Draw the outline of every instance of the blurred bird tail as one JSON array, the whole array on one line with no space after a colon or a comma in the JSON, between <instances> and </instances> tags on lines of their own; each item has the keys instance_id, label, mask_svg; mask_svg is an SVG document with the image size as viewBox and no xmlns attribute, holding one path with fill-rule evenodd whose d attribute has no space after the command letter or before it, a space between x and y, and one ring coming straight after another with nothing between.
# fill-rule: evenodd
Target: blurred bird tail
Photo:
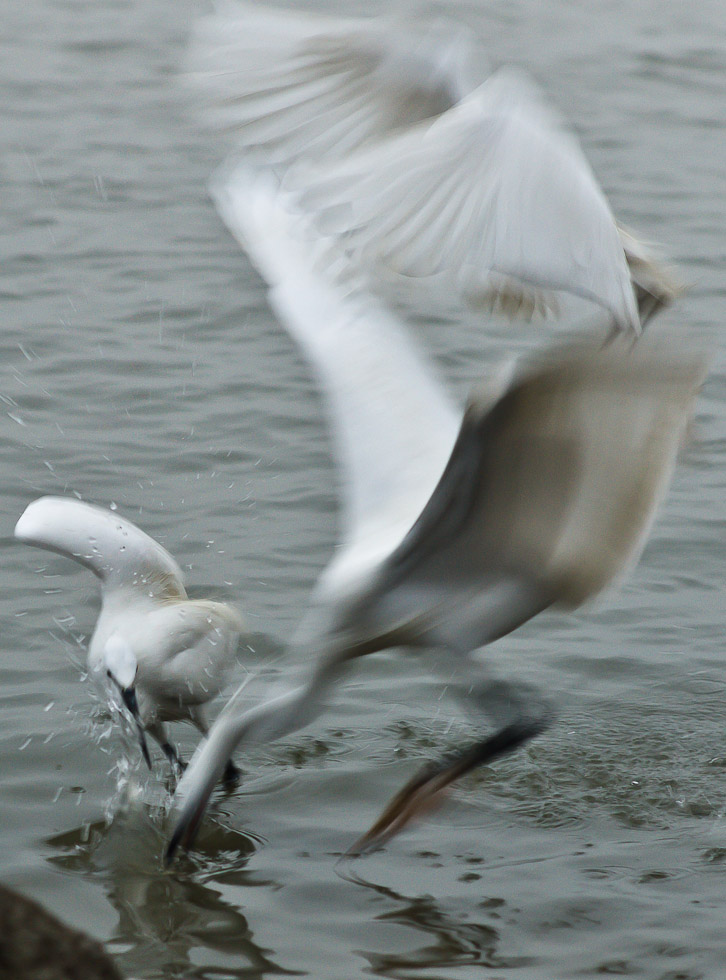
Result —
<instances>
[{"instance_id":1,"label":"blurred bird tail","mask_svg":"<svg viewBox=\"0 0 726 980\"><path fill-rule=\"evenodd\" d=\"M674 271L663 264L658 256L653 253L649 248L621 226L618 227L619 232L635 293L642 327L646 325L650 319L672 303L678 295L684 291L685 287Z\"/></svg>"}]
</instances>

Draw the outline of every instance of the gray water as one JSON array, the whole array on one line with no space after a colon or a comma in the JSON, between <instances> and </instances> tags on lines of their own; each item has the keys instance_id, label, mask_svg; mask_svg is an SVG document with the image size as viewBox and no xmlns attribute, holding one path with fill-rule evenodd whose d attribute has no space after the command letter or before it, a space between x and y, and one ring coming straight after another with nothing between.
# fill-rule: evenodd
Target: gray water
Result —
<instances>
[{"instance_id":1,"label":"gray water","mask_svg":"<svg viewBox=\"0 0 726 980\"><path fill-rule=\"evenodd\" d=\"M203 6L188 0L4 0L0 25L0 100L3 110L1 441L0 878L105 942L126 975L142 978L257 978L283 974L337 980L371 976L423 980L583 978L598 975L691 980L726 976L726 687L723 633L726 444L724 440L724 298L726 17L721 0L569 3L522 1L440 4L474 24L495 62L525 65L573 124L620 220L663 246L691 287L666 317L716 350L689 448L638 569L623 586L576 615L544 615L490 649L488 657L501 677L516 675L544 689L559 709L557 724L529 748L464 781L441 810L368 859L337 867L336 860L413 770L469 729L457 706L414 660L391 652L361 665L333 711L299 735L244 755L244 784L231 796L217 798L194 853L163 871L165 769L145 776L137 757L120 764L121 738L83 679L84 646L95 621L99 601L92 576L68 561L14 544L11 529L27 502L41 493L68 493L118 509L166 545L187 571L192 593L236 600L255 634L240 652L240 672L263 673L262 685L286 667L284 647L335 541L335 479L318 399L306 366L267 310L262 287L213 211L204 186L222 151L192 123L175 81L190 26ZM490 337L455 323L422 322L416 328L434 349L447 380L461 393L498 352L538 343L548 328L497 328ZM175 735L189 755L194 734L180 725Z\"/></svg>"}]
</instances>

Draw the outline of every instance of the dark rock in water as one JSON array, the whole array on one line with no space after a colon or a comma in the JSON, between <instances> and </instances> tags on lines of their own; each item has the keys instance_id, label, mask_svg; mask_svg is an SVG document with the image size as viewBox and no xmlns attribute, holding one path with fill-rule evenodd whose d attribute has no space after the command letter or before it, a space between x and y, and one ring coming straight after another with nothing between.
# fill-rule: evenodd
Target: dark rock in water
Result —
<instances>
[{"instance_id":1,"label":"dark rock in water","mask_svg":"<svg viewBox=\"0 0 726 980\"><path fill-rule=\"evenodd\" d=\"M112 959L106 954L101 944L82 933L69 927L43 909L41 905L5 887L0 884L0 980L123 980Z\"/></svg>"}]
</instances>

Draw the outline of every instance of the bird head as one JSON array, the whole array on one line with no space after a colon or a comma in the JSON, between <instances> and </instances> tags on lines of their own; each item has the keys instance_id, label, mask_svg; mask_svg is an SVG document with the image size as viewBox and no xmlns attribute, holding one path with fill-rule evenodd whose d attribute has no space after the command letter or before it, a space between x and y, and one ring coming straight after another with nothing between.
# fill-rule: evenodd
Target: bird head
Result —
<instances>
[{"instance_id":1,"label":"bird head","mask_svg":"<svg viewBox=\"0 0 726 980\"><path fill-rule=\"evenodd\" d=\"M107 640L103 650L103 663L108 677L118 688L123 702L135 721L139 737L142 754L150 770L151 762L140 714L135 687L138 668L137 658L128 642L119 633L113 633Z\"/></svg>"},{"instance_id":2,"label":"bird head","mask_svg":"<svg viewBox=\"0 0 726 980\"><path fill-rule=\"evenodd\" d=\"M113 633L107 640L103 650L103 662L107 675L118 687L122 693L126 690L133 690L138 669L137 659L129 643L119 633Z\"/></svg>"}]
</instances>

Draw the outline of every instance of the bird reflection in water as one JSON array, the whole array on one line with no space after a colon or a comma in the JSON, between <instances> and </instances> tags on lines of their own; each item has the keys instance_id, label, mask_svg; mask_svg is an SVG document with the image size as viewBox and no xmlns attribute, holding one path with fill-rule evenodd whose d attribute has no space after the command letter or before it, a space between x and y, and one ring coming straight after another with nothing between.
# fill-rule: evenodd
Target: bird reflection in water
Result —
<instances>
[{"instance_id":1,"label":"bird reflection in water","mask_svg":"<svg viewBox=\"0 0 726 980\"><path fill-rule=\"evenodd\" d=\"M219 895L220 882L241 887L265 887L271 882L246 870L247 861L260 845L260 839L216 822L209 835L203 835L195 852L181 874L169 875L159 871L158 855L161 838L161 822L148 809L135 807L116 814L112 822L99 821L52 837L46 842L53 852L50 863L101 884L105 897L118 914L118 922L108 943L123 971L130 976L147 976L155 967L166 974L173 970L179 975L191 975L200 966L195 957L199 950L216 967L222 959L227 964L230 976L261 976L286 973L254 939L253 930L243 913ZM215 887L204 884L210 877Z\"/></svg>"}]
</instances>

